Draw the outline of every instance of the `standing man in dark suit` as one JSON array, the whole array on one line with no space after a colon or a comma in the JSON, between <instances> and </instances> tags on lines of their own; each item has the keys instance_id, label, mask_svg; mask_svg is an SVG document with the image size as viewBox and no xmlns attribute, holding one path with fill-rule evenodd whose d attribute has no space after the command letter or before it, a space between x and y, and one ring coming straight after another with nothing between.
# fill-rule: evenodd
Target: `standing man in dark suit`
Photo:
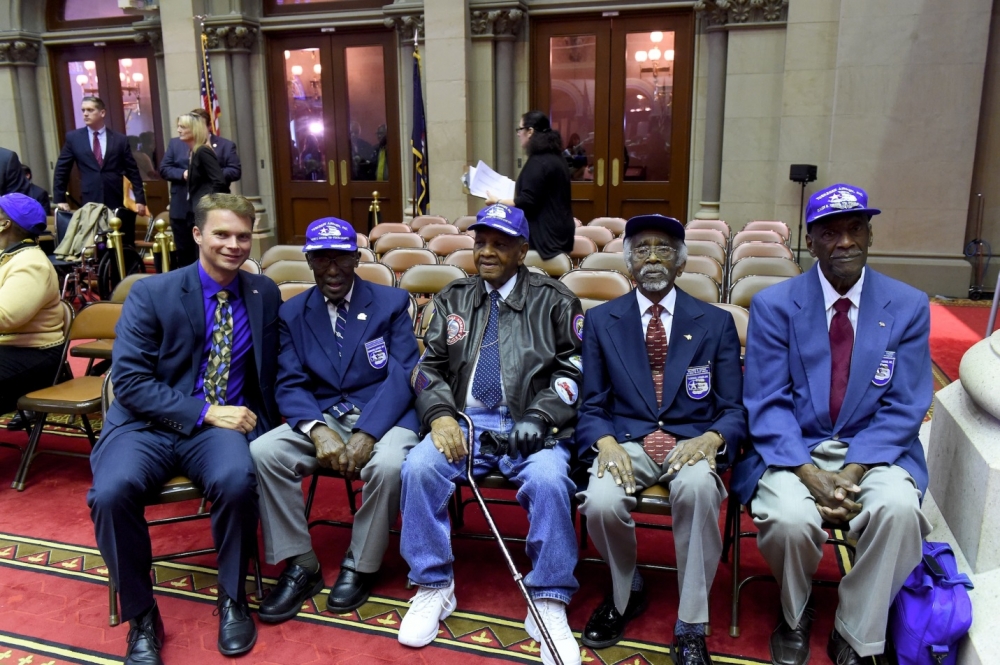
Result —
<instances>
[{"instance_id":1,"label":"standing man in dark suit","mask_svg":"<svg viewBox=\"0 0 1000 665\"><path fill-rule=\"evenodd\" d=\"M23 174L18 156L16 152L4 148L0 148L0 196L12 193L18 193L29 195L29 190L30 184Z\"/></svg>"},{"instance_id":2,"label":"standing man in dark suit","mask_svg":"<svg viewBox=\"0 0 1000 665\"><path fill-rule=\"evenodd\" d=\"M76 165L80 173L82 204L94 202L103 204L114 212L119 209L118 215L122 221L122 232L126 234L125 244L135 244L135 214L147 216L142 178L129 146L126 136L111 129L105 125L106 107L101 98L89 96L83 98L81 108L86 127L68 132L54 171L53 199L59 209L69 211L71 206L65 201L72 167ZM136 214L124 208L124 192L123 177L127 177L131 184L136 203Z\"/></svg>"},{"instance_id":3,"label":"standing man in dark suit","mask_svg":"<svg viewBox=\"0 0 1000 665\"><path fill-rule=\"evenodd\" d=\"M326 603L330 612L349 612L366 602L389 541L389 531L399 513L402 464L409 450L418 443L419 425L408 380L419 356L408 308L409 298L406 291L365 282L354 271L359 259L354 228L342 219L324 218L309 224L303 249L318 286L289 300L280 310L280 350L277 401L286 423L258 439L251 446L260 485L262 522L268 563L288 562L276 587L260 607L260 620L279 623L296 615L305 601L323 589L323 576L308 531L301 482L321 466L365 482L361 506L354 517L351 542Z\"/></svg>"},{"instance_id":4,"label":"standing man in dark suit","mask_svg":"<svg viewBox=\"0 0 1000 665\"><path fill-rule=\"evenodd\" d=\"M204 196L196 211L195 239L200 249L199 263L139 282L130 293L117 326L113 369L115 399L108 412L102 434L91 456L94 480L88 496L97 542L121 597L122 616L131 622L125 664L160 664L163 627L150 579L151 543L144 517L144 499L178 471L199 484L212 506L212 532L218 554L219 651L229 657L248 652L256 642L256 628L248 610L245 588L248 559L256 548L257 482L248 442L281 422L273 395L277 367L279 290L271 280L239 270L250 253L254 207L245 198L225 193Z\"/></svg>"},{"instance_id":5,"label":"standing man in dark suit","mask_svg":"<svg viewBox=\"0 0 1000 665\"><path fill-rule=\"evenodd\" d=\"M21 169L29 184L28 196L36 200L43 208L46 214L49 215L51 210L50 198L47 191L33 182L32 176L32 172L29 166L22 164Z\"/></svg>"},{"instance_id":6,"label":"standing man in dark suit","mask_svg":"<svg viewBox=\"0 0 1000 665\"><path fill-rule=\"evenodd\" d=\"M742 403L742 374L739 338L731 314L682 292L673 282L685 267L687 254L681 222L658 214L634 217L626 224L624 255L637 286L635 291L589 311L584 327L582 403L576 433L582 459L596 453L586 490L578 494L593 542L611 568L613 592L593 613L583 634L583 643L596 649L611 646L622 638L628 622L646 608L646 593L636 567L635 525L630 514L637 504L635 493L659 483L669 487L675 545L679 573L680 601L673 642L676 661L688 665L712 663L704 641L708 618L709 594L721 553L722 541L718 525L719 509L727 495L716 466L731 463L747 434L747 415Z\"/></svg>"}]
</instances>

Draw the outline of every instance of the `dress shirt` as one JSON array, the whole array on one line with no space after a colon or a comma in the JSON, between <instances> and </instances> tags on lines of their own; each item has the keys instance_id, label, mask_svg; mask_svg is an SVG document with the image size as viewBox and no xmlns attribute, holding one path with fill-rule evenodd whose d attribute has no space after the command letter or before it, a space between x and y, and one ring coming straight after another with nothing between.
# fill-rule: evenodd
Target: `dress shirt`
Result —
<instances>
[{"instance_id":1,"label":"dress shirt","mask_svg":"<svg viewBox=\"0 0 1000 665\"><path fill-rule=\"evenodd\" d=\"M106 127L102 127L101 129L95 130L88 128L88 139L89 145L92 150L94 134L97 134L101 150L102 158L106 157L107 147L107 136Z\"/></svg>"},{"instance_id":2,"label":"dress shirt","mask_svg":"<svg viewBox=\"0 0 1000 665\"><path fill-rule=\"evenodd\" d=\"M856 334L858 314L865 275L865 268L863 268L859 279L845 295L841 296L828 281L821 269L817 270L824 298L827 326L829 330L835 312L834 305L840 298L848 298L851 302L851 306L848 311L848 317L854 331Z\"/></svg>"},{"instance_id":3,"label":"dress shirt","mask_svg":"<svg viewBox=\"0 0 1000 665\"><path fill-rule=\"evenodd\" d=\"M252 345L252 339L248 316L242 295L238 275L227 284L221 285L208 275L199 262L198 270L203 294L203 301L205 316L205 340L197 379L193 396L205 400L204 384L209 354L211 349L215 312L218 305L216 294L224 289L230 292L229 301L232 306L234 328L230 368L225 399L227 405L239 406L244 403L242 391L244 385L245 375L246 356ZM198 424L201 425L209 407L207 401Z\"/></svg>"},{"instance_id":4,"label":"dress shirt","mask_svg":"<svg viewBox=\"0 0 1000 665\"><path fill-rule=\"evenodd\" d=\"M662 298L658 304L664 308L660 315L666 335L666 338L669 344L672 326L672 321L676 299L676 288L671 288L667 295ZM649 324L652 319L652 312L648 310L654 303L640 292L639 289L635 289L640 313L644 341L645 340Z\"/></svg>"},{"instance_id":5,"label":"dress shirt","mask_svg":"<svg viewBox=\"0 0 1000 665\"><path fill-rule=\"evenodd\" d=\"M336 324L338 309L337 305L331 300L324 296L325 299L333 333L336 337ZM312 428L318 424L324 424L317 420L304 422L297 425L300 432L308 436ZM342 299L348 303L348 311L350 308L350 304L353 293L353 283L347 295Z\"/></svg>"},{"instance_id":6,"label":"dress shirt","mask_svg":"<svg viewBox=\"0 0 1000 665\"><path fill-rule=\"evenodd\" d=\"M466 401L466 408L488 408L486 404L475 398L472 393L472 388L474 381L475 374L478 364L478 353L476 361L472 369L471 379L467 388ZM517 274L516 274L498 289L496 289L487 282L485 282L487 296L495 290L499 292L501 300L505 301L509 296L515 287L517 279ZM507 403L505 390L501 382L501 386L503 397L497 406L506 406ZM487 298L487 307L492 307L488 296ZM504 359L501 356L501 368Z\"/></svg>"}]
</instances>

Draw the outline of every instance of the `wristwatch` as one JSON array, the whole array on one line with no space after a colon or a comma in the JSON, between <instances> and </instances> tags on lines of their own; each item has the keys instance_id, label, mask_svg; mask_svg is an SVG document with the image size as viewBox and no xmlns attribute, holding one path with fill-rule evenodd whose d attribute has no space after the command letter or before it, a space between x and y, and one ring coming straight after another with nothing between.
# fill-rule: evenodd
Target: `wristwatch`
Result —
<instances>
[{"instance_id":1,"label":"wristwatch","mask_svg":"<svg viewBox=\"0 0 1000 665\"><path fill-rule=\"evenodd\" d=\"M716 430L708 430L708 432L714 433L721 439L722 443L716 453L717 455L725 453L727 446L727 442L725 438L721 433Z\"/></svg>"}]
</instances>

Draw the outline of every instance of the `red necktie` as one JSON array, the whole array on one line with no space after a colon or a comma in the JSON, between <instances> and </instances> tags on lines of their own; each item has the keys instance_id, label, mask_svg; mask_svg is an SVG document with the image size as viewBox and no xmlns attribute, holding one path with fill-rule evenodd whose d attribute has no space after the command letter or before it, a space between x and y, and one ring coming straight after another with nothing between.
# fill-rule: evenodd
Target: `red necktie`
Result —
<instances>
[{"instance_id":1,"label":"red necktie","mask_svg":"<svg viewBox=\"0 0 1000 665\"><path fill-rule=\"evenodd\" d=\"M660 316L664 308L658 304L653 304L647 311L651 312L652 318L647 328L646 339L647 354L649 359L656 396L656 404L661 407L663 391L663 373L668 347L668 342L664 326ZM645 450L655 463L662 466L663 462L676 443L676 438L658 428L653 432L646 436L643 443Z\"/></svg>"},{"instance_id":2,"label":"red necktie","mask_svg":"<svg viewBox=\"0 0 1000 665\"><path fill-rule=\"evenodd\" d=\"M832 423L836 423L845 397L849 378L854 339L854 331L848 316L848 312L851 306L851 301L846 298L842 298L834 303L835 314L832 318L829 334L831 357L830 415Z\"/></svg>"},{"instance_id":3,"label":"red necktie","mask_svg":"<svg viewBox=\"0 0 1000 665\"><path fill-rule=\"evenodd\" d=\"M99 168L103 168L103 158L97 130L93 134L93 153L96 160L98 164Z\"/></svg>"}]
</instances>

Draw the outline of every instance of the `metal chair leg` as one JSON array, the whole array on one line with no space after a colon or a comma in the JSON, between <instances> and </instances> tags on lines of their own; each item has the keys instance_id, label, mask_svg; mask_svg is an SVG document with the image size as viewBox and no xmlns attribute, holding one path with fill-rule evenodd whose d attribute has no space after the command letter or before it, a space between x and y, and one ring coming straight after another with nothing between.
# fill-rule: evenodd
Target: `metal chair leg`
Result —
<instances>
[{"instance_id":1,"label":"metal chair leg","mask_svg":"<svg viewBox=\"0 0 1000 665\"><path fill-rule=\"evenodd\" d=\"M344 477L344 480L348 497L349 506L351 514L355 515L357 511L357 507L356 498L353 486L351 481Z\"/></svg>"},{"instance_id":2,"label":"metal chair leg","mask_svg":"<svg viewBox=\"0 0 1000 665\"><path fill-rule=\"evenodd\" d=\"M729 633L732 638L737 638L740 634L739 621L740 573L741 556L740 515L737 508L732 541L732 594L731 621Z\"/></svg>"},{"instance_id":3,"label":"metal chair leg","mask_svg":"<svg viewBox=\"0 0 1000 665\"><path fill-rule=\"evenodd\" d=\"M253 558L255 583L256 585L256 600L258 603L263 601L264 598L261 565L259 552L259 548L255 546L255 552Z\"/></svg>"},{"instance_id":4,"label":"metal chair leg","mask_svg":"<svg viewBox=\"0 0 1000 665\"><path fill-rule=\"evenodd\" d=\"M28 444L24 451L14 480L11 487L18 491L23 491L25 486L26 479L30 465L33 460L41 436L45 425L47 414L39 412L37 421L35 423L30 435Z\"/></svg>"},{"instance_id":5,"label":"metal chair leg","mask_svg":"<svg viewBox=\"0 0 1000 665\"><path fill-rule=\"evenodd\" d=\"M580 516L580 549L582 550L588 548L588 527L587 520L586 516L581 513Z\"/></svg>"},{"instance_id":6,"label":"metal chair leg","mask_svg":"<svg viewBox=\"0 0 1000 665\"><path fill-rule=\"evenodd\" d=\"M113 627L120 624L120 617L119 612L116 586L110 576L110 571L109 574L108 586L109 592L109 625Z\"/></svg>"},{"instance_id":7,"label":"metal chair leg","mask_svg":"<svg viewBox=\"0 0 1000 665\"><path fill-rule=\"evenodd\" d=\"M308 523L316 491L319 478L319 475L314 473L310 484L305 505L305 516Z\"/></svg>"},{"instance_id":8,"label":"metal chair leg","mask_svg":"<svg viewBox=\"0 0 1000 665\"><path fill-rule=\"evenodd\" d=\"M95 435L88 417L85 414L81 416L82 423L89 440L90 444L92 448L96 445L97 439Z\"/></svg>"}]
</instances>

